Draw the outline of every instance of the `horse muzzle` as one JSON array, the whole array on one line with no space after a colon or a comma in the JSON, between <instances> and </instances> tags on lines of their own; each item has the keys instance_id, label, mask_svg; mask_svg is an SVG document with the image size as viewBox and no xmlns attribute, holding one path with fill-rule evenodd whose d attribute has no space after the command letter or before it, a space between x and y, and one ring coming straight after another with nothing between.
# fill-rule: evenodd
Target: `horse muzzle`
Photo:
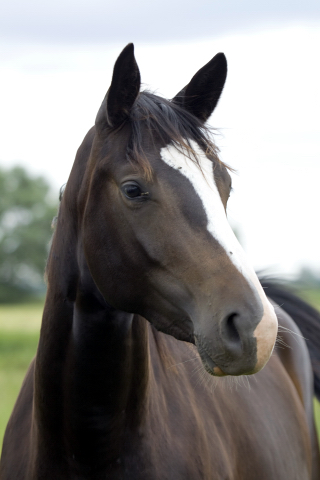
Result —
<instances>
[{"instance_id":1,"label":"horse muzzle","mask_svg":"<svg viewBox=\"0 0 320 480\"><path fill-rule=\"evenodd\" d=\"M256 373L264 367L272 353L276 339L277 333L277 319L273 308L267 299L263 304L263 311L256 311L252 305L247 308L238 309L223 315L219 314L220 318L214 318L213 321L205 323L204 328L201 328L201 322L195 332L195 343L204 366L207 371L212 375L218 376L231 375L247 375ZM210 331L207 330L210 323Z\"/></svg>"}]
</instances>

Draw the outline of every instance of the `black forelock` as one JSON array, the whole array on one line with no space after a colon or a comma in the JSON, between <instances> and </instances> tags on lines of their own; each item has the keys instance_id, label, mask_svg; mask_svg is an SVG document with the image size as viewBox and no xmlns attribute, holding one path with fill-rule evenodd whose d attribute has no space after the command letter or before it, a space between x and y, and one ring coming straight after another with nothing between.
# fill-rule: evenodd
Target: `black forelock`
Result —
<instances>
[{"instance_id":1,"label":"black forelock","mask_svg":"<svg viewBox=\"0 0 320 480\"><path fill-rule=\"evenodd\" d=\"M135 163L143 169L146 176L152 176L151 167L144 151L144 137L146 130L151 137L153 143L159 143L164 146L170 144L174 145L179 151L185 154L194 161L197 162L197 156L192 147L191 141L195 141L206 153L211 160L221 162L218 157L219 150L212 138L212 128L203 124L200 120L183 108L172 102L147 91L143 91L139 95L131 110L130 115L128 120L131 125L131 136L127 150L127 155L130 162Z\"/></svg>"}]
</instances>

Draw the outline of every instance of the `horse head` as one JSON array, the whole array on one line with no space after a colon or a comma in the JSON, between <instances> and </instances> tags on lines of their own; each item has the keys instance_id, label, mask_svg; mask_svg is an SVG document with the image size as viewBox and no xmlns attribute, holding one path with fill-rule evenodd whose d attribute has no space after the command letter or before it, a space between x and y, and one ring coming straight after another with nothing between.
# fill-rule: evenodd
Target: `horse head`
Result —
<instances>
[{"instance_id":1,"label":"horse head","mask_svg":"<svg viewBox=\"0 0 320 480\"><path fill-rule=\"evenodd\" d=\"M218 158L217 151L205 123L215 108L223 89L227 72L226 57L220 52L194 76L188 85L169 101L147 92L140 92L140 75L131 43L121 53L115 65L111 85L97 115L94 138L80 194L81 234L85 259L94 282L106 301L115 309L142 315L157 329L181 340L195 343L205 368L211 374L220 376L256 373L263 367L272 353L277 333L277 321L273 308L267 299L253 269L249 266L244 253L227 221L226 209L231 187L231 179L228 169Z\"/></svg>"}]
</instances>

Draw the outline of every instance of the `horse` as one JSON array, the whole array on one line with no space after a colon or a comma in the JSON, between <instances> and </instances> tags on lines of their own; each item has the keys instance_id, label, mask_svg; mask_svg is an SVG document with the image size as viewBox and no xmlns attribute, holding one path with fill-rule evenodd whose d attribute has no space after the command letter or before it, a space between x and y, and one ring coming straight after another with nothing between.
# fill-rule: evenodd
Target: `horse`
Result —
<instances>
[{"instance_id":1,"label":"horse","mask_svg":"<svg viewBox=\"0 0 320 480\"><path fill-rule=\"evenodd\" d=\"M312 346L320 332L320 314L288 314L267 297L227 221L226 210L231 188L230 169L221 161L207 121L219 101L227 75L226 57L221 52L213 57L171 101L141 90L140 73L134 55L133 44L128 44L115 62L111 85L98 112L94 126L87 134L78 150L73 167L62 197L46 269L47 289L38 349L27 373L5 433L0 470L0 480L139 480L315 480L320 478L319 455L312 408L314 378L320 379L319 349L311 352L311 364L307 346L294 320L310 326ZM278 334L279 348L274 349Z\"/></svg>"}]
</instances>

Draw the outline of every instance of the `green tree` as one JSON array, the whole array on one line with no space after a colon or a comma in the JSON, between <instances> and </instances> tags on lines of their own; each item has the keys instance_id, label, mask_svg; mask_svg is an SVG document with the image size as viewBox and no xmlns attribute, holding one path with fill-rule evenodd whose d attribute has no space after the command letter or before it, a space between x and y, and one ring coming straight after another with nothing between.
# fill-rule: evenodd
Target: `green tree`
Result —
<instances>
[{"instance_id":1,"label":"green tree","mask_svg":"<svg viewBox=\"0 0 320 480\"><path fill-rule=\"evenodd\" d=\"M57 202L52 201L49 183L42 177L33 177L23 168L18 166L8 170L0 168L0 303L23 301L28 297L44 292L45 287L43 277L50 239L52 234L51 223L57 211Z\"/></svg>"}]
</instances>

